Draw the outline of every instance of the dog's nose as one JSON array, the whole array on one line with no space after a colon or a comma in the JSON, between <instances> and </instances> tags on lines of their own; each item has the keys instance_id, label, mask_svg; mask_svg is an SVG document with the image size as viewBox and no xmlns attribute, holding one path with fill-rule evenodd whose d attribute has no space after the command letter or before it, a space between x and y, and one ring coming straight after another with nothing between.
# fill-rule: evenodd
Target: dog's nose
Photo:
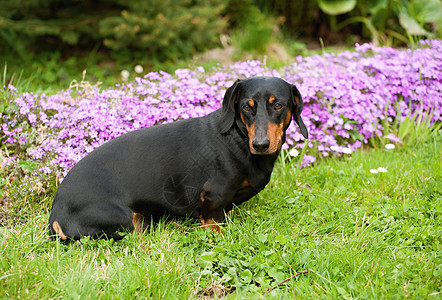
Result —
<instances>
[{"instance_id":1,"label":"dog's nose","mask_svg":"<svg viewBox=\"0 0 442 300\"><path fill-rule=\"evenodd\" d=\"M268 149L270 145L270 140L267 138L263 138L265 139L259 139L261 140L254 139L252 143L253 148L258 152L264 152Z\"/></svg>"}]
</instances>

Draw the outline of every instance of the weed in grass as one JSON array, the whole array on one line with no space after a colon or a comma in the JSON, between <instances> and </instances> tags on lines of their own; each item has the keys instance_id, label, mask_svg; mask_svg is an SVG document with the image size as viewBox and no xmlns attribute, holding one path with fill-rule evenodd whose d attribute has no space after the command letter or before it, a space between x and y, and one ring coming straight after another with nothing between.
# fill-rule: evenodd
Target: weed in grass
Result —
<instances>
[{"instance_id":1,"label":"weed in grass","mask_svg":"<svg viewBox=\"0 0 442 300\"><path fill-rule=\"evenodd\" d=\"M383 131L381 135L377 135L370 139L370 145L377 147L383 147L393 145L394 148L394 144L387 144L392 142L400 146L405 146L414 147L420 145L424 141L439 134L442 127L442 123L440 122L433 124L432 123L435 113L437 113L437 108L435 107L425 112L423 108L423 101L420 102L420 107L414 114L410 108L411 102L409 104L408 110L409 112L407 116L403 117L400 111L400 108L397 108L398 112L396 117L393 122L388 122L389 118L387 112L387 106L385 109L384 115L381 121ZM374 128L378 127L375 123Z\"/></svg>"}]
</instances>

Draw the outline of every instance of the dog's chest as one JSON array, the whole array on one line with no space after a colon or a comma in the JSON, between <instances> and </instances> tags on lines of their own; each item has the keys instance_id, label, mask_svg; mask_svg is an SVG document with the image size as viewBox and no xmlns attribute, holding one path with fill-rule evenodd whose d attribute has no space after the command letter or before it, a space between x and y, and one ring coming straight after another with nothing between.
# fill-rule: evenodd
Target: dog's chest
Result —
<instances>
[{"instance_id":1,"label":"dog's chest","mask_svg":"<svg viewBox=\"0 0 442 300\"><path fill-rule=\"evenodd\" d=\"M189 153L185 160L177 165L173 172L162 180L162 195L168 210L175 211L179 214L196 210L200 207L201 203L200 195L204 184L210 178L221 175L224 166L224 158L217 149L208 143Z\"/></svg>"},{"instance_id":2,"label":"dog's chest","mask_svg":"<svg viewBox=\"0 0 442 300\"><path fill-rule=\"evenodd\" d=\"M211 179L215 179L216 182L223 181L227 178L247 177L248 167L247 157L245 154L249 151L245 142L243 146L229 136L217 136L212 139L198 145L194 145L193 151L189 152L185 161L172 173L163 180L163 197L169 209L180 211L192 211L199 208L201 204L201 192L205 183Z\"/></svg>"}]
</instances>

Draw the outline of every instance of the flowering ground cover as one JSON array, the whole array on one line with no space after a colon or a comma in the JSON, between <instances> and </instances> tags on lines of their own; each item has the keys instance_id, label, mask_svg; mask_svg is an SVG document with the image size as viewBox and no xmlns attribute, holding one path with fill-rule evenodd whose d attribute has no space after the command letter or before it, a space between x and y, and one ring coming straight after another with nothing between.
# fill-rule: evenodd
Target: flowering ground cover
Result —
<instances>
[{"instance_id":1,"label":"flowering ground cover","mask_svg":"<svg viewBox=\"0 0 442 300\"><path fill-rule=\"evenodd\" d=\"M205 70L201 67L194 69L177 69L173 75L163 72L150 73L129 83L102 90L87 84L51 95L39 95L31 93L20 93L11 85L5 88L10 104L1 114L0 140L7 151L2 152L3 159L2 166L11 169L19 167L63 177L71 167L89 152L106 141L127 132L144 127L204 115L220 107L224 92L236 79L259 75L277 76L297 85L305 103L303 119L309 131L309 141L305 144L297 127L293 125L288 130L287 147L307 147L303 152L301 167L307 166L319 159L332 154L345 155L368 143L368 139L385 134L385 123L400 122L407 116L423 113L430 117L431 123L442 121L442 40L422 41L412 49L399 50L385 47L375 47L371 44L357 45L354 51L297 58L296 62L282 69L275 70L267 67L260 61L239 62L229 66ZM387 137L393 142L400 142L400 138L391 133ZM16 155L17 148L24 157Z\"/></svg>"}]
</instances>

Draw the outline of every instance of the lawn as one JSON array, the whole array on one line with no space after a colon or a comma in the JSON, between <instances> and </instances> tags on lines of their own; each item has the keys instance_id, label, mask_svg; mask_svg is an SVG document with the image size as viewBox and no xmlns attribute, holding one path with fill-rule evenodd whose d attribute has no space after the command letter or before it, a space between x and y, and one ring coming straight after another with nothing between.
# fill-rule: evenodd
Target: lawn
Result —
<instances>
[{"instance_id":1,"label":"lawn","mask_svg":"<svg viewBox=\"0 0 442 300\"><path fill-rule=\"evenodd\" d=\"M136 298L199 298L210 297L257 298L264 295L280 298L389 298L437 299L441 292L441 211L442 189L441 160L442 136L438 134L415 147L405 147L401 149L371 149L329 159L312 167L300 169L295 166L297 158L286 155L278 164L270 184L257 196L236 209L223 226L221 234L201 227L196 220L164 220L143 234L129 234L121 242L85 240L81 243L67 246L49 240L46 230L47 211L36 213L24 222L1 227L0 258L0 295L7 298ZM293 278L294 274L304 270L311 271ZM386 172L371 173L380 167L385 168Z\"/></svg>"},{"instance_id":2,"label":"lawn","mask_svg":"<svg viewBox=\"0 0 442 300\"><path fill-rule=\"evenodd\" d=\"M259 61L239 62L226 67L178 69L173 73L152 72L128 82L101 90L87 82L81 82L67 90L48 95L26 90L26 86L13 81L0 88L0 255L0 298L202 298L318 298L440 298L442 271L441 221L442 185L442 95L442 41L434 40L416 44L413 48L400 50L365 44L339 54L327 53L298 59L292 64L280 69L274 69ZM294 124L287 130L287 142L268 186L258 195L234 210L227 218L220 233L203 228L198 221L165 219L142 234L129 234L121 241L96 241L85 238L80 242L66 246L49 239L46 227L51 203L59 182L78 160L107 140L139 128L206 114L218 108L226 88L236 79L257 75L279 76L298 86L305 103L302 115L310 134L309 140L305 142Z\"/></svg>"}]
</instances>

